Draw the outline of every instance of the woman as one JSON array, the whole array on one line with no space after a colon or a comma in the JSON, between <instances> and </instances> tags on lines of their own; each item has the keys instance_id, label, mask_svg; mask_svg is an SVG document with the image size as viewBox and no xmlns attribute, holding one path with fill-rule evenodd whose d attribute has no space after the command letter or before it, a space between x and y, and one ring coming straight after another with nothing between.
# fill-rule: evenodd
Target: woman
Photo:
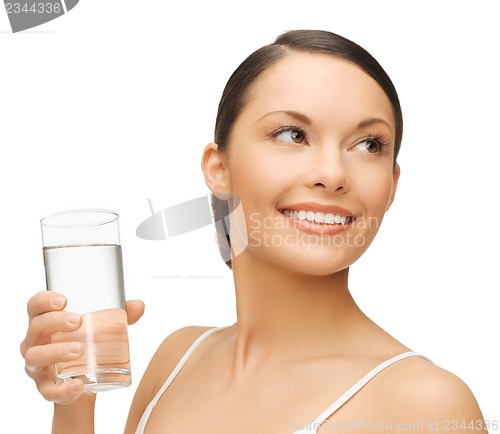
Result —
<instances>
[{"instance_id":1,"label":"woman","mask_svg":"<svg viewBox=\"0 0 500 434\"><path fill-rule=\"evenodd\" d=\"M322 31L291 31L249 56L230 77L219 106L214 142L204 149L202 167L207 185L214 194L214 213L221 218L231 212L230 224L218 224L222 254L234 271L238 321L231 326L214 328L186 327L175 332L160 345L139 385L129 413L125 433L311 433L320 430L339 429L356 431L389 430L428 432L445 431L455 420L454 431L484 431L481 412L470 390L461 380L408 348L371 321L355 303L348 289L348 268L366 251L393 201L400 172L397 158L402 136L402 116L397 94L386 72L364 49L337 35ZM95 395L83 395L79 380L55 386L51 366L56 362L78 358L82 350L70 353L68 348L46 343L54 332L78 329L81 319L68 324L63 299L44 291L29 301L30 327L21 347L28 372L45 398L55 402L54 432L92 433ZM143 304L137 301L126 304L131 324L143 314Z\"/></svg>"}]
</instances>

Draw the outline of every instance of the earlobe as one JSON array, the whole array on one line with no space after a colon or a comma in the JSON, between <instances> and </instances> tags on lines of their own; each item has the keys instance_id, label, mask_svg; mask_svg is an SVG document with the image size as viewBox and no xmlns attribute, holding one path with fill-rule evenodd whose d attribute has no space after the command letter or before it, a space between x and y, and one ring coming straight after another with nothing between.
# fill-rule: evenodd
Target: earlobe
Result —
<instances>
[{"instance_id":1,"label":"earlobe","mask_svg":"<svg viewBox=\"0 0 500 434\"><path fill-rule=\"evenodd\" d=\"M208 187L214 194L221 193L225 193L229 192L229 184L226 171L224 154L218 150L218 145L214 143L210 143L205 147L201 162L201 167L204 174L205 181Z\"/></svg>"},{"instance_id":2,"label":"earlobe","mask_svg":"<svg viewBox=\"0 0 500 434\"><path fill-rule=\"evenodd\" d=\"M387 207L387 211L390 208L394 200L400 175L401 171L399 164L396 163L393 170L393 185L391 194L388 206Z\"/></svg>"}]
</instances>

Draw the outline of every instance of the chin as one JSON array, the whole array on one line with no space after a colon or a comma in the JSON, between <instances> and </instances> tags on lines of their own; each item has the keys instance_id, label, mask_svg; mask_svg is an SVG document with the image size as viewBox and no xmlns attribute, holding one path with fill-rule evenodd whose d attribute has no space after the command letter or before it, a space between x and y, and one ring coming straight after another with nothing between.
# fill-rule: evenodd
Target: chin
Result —
<instances>
[{"instance_id":1,"label":"chin","mask_svg":"<svg viewBox=\"0 0 500 434\"><path fill-rule=\"evenodd\" d=\"M362 252L355 252L335 251L331 249L304 249L290 249L285 252L273 249L263 252L255 252L259 258L258 260L266 263L273 267L281 268L281 272L288 272L292 273L319 277L332 275L347 269L361 256Z\"/></svg>"},{"instance_id":2,"label":"chin","mask_svg":"<svg viewBox=\"0 0 500 434\"><path fill-rule=\"evenodd\" d=\"M333 275L343 271L349 268L353 261L345 260L341 260L341 257L336 260L320 261L312 261L306 260L299 263L295 260L293 264L290 264L289 270L305 275L320 277Z\"/></svg>"}]
</instances>

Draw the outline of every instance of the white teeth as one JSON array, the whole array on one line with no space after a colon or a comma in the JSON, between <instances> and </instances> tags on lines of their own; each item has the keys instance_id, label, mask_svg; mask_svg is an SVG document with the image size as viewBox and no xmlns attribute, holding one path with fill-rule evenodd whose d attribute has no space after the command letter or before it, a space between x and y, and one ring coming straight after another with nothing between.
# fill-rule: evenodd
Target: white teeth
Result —
<instances>
[{"instance_id":1,"label":"white teeth","mask_svg":"<svg viewBox=\"0 0 500 434\"><path fill-rule=\"evenodd\" d=\"M316 212L318 213L315 213L315 219L314 217L315 222L320 223L324 223L325 219L325 214L320 212Z\"/></svg>"},{"instance_id":2,"label":"white teeth","mask_svg":"<svg viewBox=\"0 0 500 434\"><path fill-rule=\"evenodd\" d=\"M347 217L345 216L328 213L317 212L300 210L301 211L293 210L282 210L283 214L288 217L300 220L307 220L312 222L330 224L328 225L336 224L345 225L352 221L352 217Z\"/></svg>"}]
</instances>

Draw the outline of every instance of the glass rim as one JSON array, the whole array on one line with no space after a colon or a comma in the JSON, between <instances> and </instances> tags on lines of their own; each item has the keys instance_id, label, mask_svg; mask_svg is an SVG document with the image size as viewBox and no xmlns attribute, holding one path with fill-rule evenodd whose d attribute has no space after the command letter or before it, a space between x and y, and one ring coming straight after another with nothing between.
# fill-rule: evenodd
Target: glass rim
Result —
<instances>
[{"instance_id":1,"label":"glass rim","mask_svg":"<svg viewBox=\"0 0 500 434\"><path fill-rule=\"evenodd\" d=\"M52 213L41 218L40 223L42 227L53 228L69 228L88 227L99 226L107 224L113 222L119 218L119 214L115 211L107 209L94 209L91 208L87 209L76 209L68 210ZM66 215L75 214L91 213L91 212L95 213L104 214L108 214L110 217L96 222L80 224L51 224L50 219Z\"/></svg>"}]
</instances>

